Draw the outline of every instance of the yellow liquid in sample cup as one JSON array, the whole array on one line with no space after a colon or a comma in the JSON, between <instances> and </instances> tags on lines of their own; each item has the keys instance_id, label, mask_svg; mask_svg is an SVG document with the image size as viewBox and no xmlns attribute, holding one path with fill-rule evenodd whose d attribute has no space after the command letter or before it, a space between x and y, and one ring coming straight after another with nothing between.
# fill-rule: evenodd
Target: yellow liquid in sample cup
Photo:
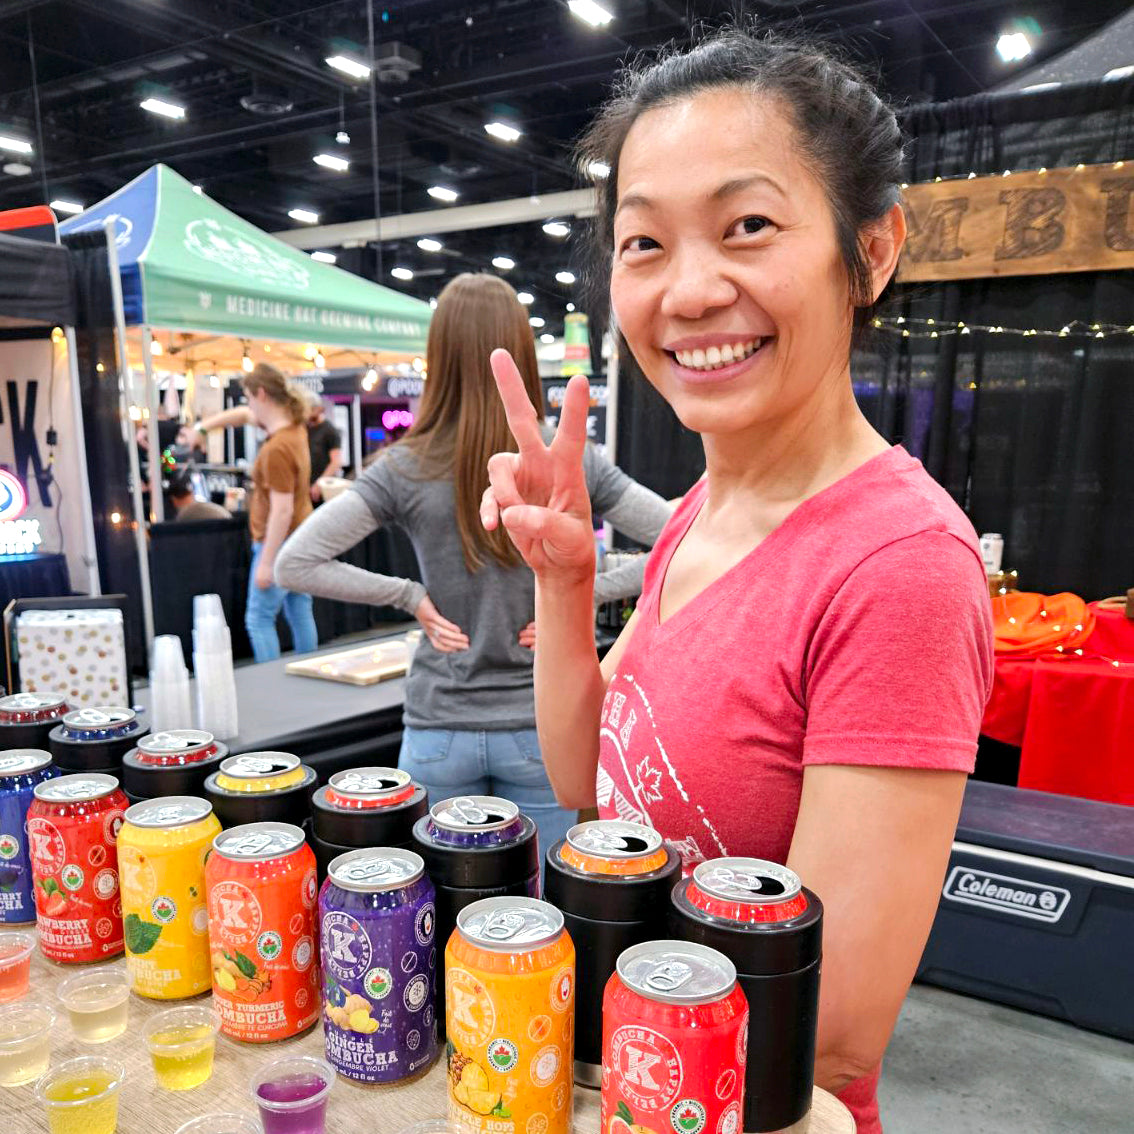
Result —
<instances>
[{"instance_id":1,"label":"yellow liquid in sample cup","mask_svg":"<svg viewBox=\"0 0 1134 1134\"><path fill-rule=\"evenodd\" d=\"M0 1024L0 1086L17 1086L34 1081L47 1071L50 1059L50 1030L45 1030L42 1035L32 1037L21 1043L9 1042L16 1038L17 1033L15 1024Z\"/></svg>"},{"instance_id":2,"label":"yellow liquid in sample cup","mask_svg":"<svg viewBox=\"0 0 1134 1134\"><path fill-rule=\"evenodd\" d=\"M93 984L78 988L68 994L65 1005L75 1037L83 1043L103 1043L120 1035L127 1029L129 989L121 984Z\"/></svg>"},{"instance_id":3,"label":"yellow liquid in sample cup","mask_svg":"<svg viewBox=\"0 0 1134 1134\"><path fill-rule=\"evenodd\" d=\"M103 1094L114 1080L112 1074L102 1070L93 1070L62 1079L48 1086L45 1093L48 1104L47 1110L51 1134L114 1134L117 1126L118 1106L117 1091L102 1098L93 1097ZM50 1103L76 1103L85 1099L92 1101L80 1106L54 1107Z\"/></svg>"},{"instance_id":4,"label":"yellow liquid in sample cup","mask_svg":"<svg viewBox=\"0 0 1134 1134\"><path fill-rule=\"evenodd\" d=\"M207 1024L200 1024L170 1028L153 1034L147 1038L155 1074L160 1086L173 1091L192 1089L206 1082L212 1075L215 1047L215 1030Z\"/></svg>"}]
</instances>

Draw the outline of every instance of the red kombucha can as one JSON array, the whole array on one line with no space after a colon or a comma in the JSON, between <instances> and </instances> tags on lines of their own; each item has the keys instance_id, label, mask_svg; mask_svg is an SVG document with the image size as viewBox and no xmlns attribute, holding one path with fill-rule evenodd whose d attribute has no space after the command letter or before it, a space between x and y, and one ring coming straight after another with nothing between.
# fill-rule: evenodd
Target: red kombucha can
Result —
<instances>
[{"instance_id":1,"label":"red kombucha can","mask_svg":"<svg viewBox=\"0 0 1134 1134\"><path fill-rule=\"evenodd\" d=\"M237 826L217 834L205 869L214 1006L220 1017L222 1032L233 1039L256 1043L276 1041L303 1033L319 1020L322 1011L316 930L316 861L300 827L285 823L263 822Z\"/></svg>"},{"instance_id":2,"label":"red kombucha can","mask_svg":"<svg viewBox=\"0 0 1134 1134\"><path fill-rule=\"evenodd\" d=\"M661 1134L741 1134L744 1091L748 1009L733 963L711 947L680 941L648 941L623 951L605 990L603 1005L603 1050L600 1129L609 1134L639 1134L643 1129Z\"/></svg>"},{"instance_id":3,"label":"red kombucha can","mask_svg":"<svg viewBox=\"0 0 1134 1134\"><path fill-rule=\"evenodd\" d=\"M83 773L59 777L36 785L27 823L38 931L44 955L55 962L78 964L104 960L123 952L124 944L117 856L117 838L128 802L115 777L103 774Z\"/></svg>"}]
</instances>

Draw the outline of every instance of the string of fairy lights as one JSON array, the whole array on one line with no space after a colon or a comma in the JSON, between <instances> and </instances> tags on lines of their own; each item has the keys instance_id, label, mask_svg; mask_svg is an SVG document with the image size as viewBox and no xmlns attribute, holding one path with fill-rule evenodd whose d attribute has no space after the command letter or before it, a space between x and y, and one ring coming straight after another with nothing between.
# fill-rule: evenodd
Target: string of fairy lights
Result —
<instances>
[{"instance_id":1,"label":"string of fairy lights","mask_svg":"<svg viewBox=\"0 0 1134 1134\"><path fill-rule=\"evenodd\" d=\"M979 333L1025 337L1093 339L1134 336L1134 324L1096 323L1074 320L1058 328L1018 328L999 325L944 321L928 318L896 317L874 317L870 323L874 329L909 339L935 339L948 336L961 336Z\"/></svg>"}]
</instances>

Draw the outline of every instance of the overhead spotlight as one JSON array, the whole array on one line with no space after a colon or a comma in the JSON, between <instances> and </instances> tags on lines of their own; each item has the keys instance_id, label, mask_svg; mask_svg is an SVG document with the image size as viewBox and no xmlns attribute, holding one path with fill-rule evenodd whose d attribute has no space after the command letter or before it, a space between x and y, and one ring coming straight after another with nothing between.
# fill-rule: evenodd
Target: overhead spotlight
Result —
<instances>
[{"instance_id":1,"label":"overhead spotlight","mask_svg":"<svg viewBox=\"0 0 1134 1134\"><path fill-rule=\"evenodd\" d=\"M319 220L319 214L312 210L297 207L289 210L287 215L291 218L302 223L311 224L316 224Z\"/></svg>"},{"instance_id":2,"label":"overhead spotlight","mask_svg":"<svg viewBox=\"0 0 1134 1134\"><path fill-rule=\"evenodd\" d=\"M366 371L362 383L362 388L368 392L373 390L377 384L379 379L378 371L374 366L370 366Z\"/></svg>"},{"instance_id":3,"label":"overhead spotlight","mask_svg":"<svg viewBox=\"0 0 1134 1134\"><path fill-rule=\"evenodd\" d=\"M193 184L192 187L193 192L201 196L204 192L204 189L202 185L198 184Z\"/></svg>"},{"instance_id":4,"label":"overhead spotlight","mask_svg":"<svg viewBox=\"0 0 1134 1134\"><path fill-rule=\"evenodd\" d=\"M399 280L408 281L414 279L414 274L412 270L408 268L399 266L392 269L390 275Z\"/></svg>"},{"instance_id":5,"label":"overhead spotlight","mask_svg":"<svg viewBox=\"0 0 1134 1134\"><path fill-rule=\"evenodd\" d=\"M484 129L489 135L507 143L512 143L518 140L522 135L522 131L515 127L506 123L498 121L494 121L485 124Z\"/></svg>"},{"instance_id":6,"label":"overhead spotlight","mask_svg":"<svg viewBox=\"0 0 1134 1134\"><path fill-rule=\"evenodd\" d=\"M162 343L156 339L151 340L150 349L151 356L155 357L160 356L164 353L164 349Z\"/></svg>"},{"instance_id":7,"label":"overhead spotlight","mask_svg":"<svg viewBox=\"0 0 1134 1134\"><path fill-rule=\"evenodd\" d=\"M534 295L531 293L526 291L522 291L517 294L517 298L520 303L524 305L530 305L534 303Z\"/></svg>"},{"instance_id":8,"label":"overhead spotlight","mask_svg":"<svg viewBox=\"0 0 1134 1134\"><path fill-rule=\"evenodd\" d=\"M540 342L545 345L552 345L555 341L555 336L550 333L544 333L540 335Z\"/></svg>"},{"instance_id":9,"label":"overhead spotlight","mask_svg":"<svg viewBox=\"0 0 1134 1134\"><path fill-rule=\"evenodd\" d=\"M556 273L555 278L557 282L566 285L573 285L576 281L575 274L567 270L563 270Z\"/></svg>"},{"instance_id":10,"label":"overhead spotlight","mask_svg":"<svg viewBox=\"0 0 1134 1134\"><path fill-rule=\"evenodd\" d=\"M255 368L253 362L249 354L247 345L245 345L243 351L241 363L242 372L249 373Z\"/></svg>"},{"instance_id":11,"label":"overhead spotlight","mask_svg":"<svg viewBox=\"0 0 1134 1134\"><path fill-rule=\"evenodd\" d=\"M418 247L423 250L428 252L435 253L440 252L443 248L442 242L433 238L423 237L416 242Z\"/></svg>"},{"instance_id":12,"label":"overhead spotlight","mask_svg":"<svg viewBox=\"0 0 1134 1134\"><path fill-rule=\"evenodd\" d=\"M351 141L351 138L348 132L340 129L336 134L335 139L336 143L342 145L349 145Z\"/></svg>"},{"instance_id":13,"label":"overhead spotlight","mask_svg":"<svg viewBox=\"0 0 1134 1134\"><path fill-rule=\"evenodd\" d=\"M576 310L576 305L572 302L568 302L566 305L566 310L569 314Z\"/></svg>"},{"instance_id":14,"label":"overhead spotlight","mask_svg":"<svg viewBox=\"0 0 1134 1134\"><path fill-rule=\"evenodd\" d=\"M534 329L539 329L545 326L547 322L542 317L534 316L529 319L530 324Z\"/></svg>"},{"instance_id":15,"label":"overhead spotlight","mask_svg":"<svg viewBox=\"0 0 1134 1134\"><path fill-rule=\"evenodd\" d=\"M1131 77L1134 73L1134 65L1124 65L1110 70L1105 73L1103 77L1103 81L1115 81Z\"/></svg>"},{"instance_id":16,"label":"overhead spotlight","mask_svg":"<svg viewBox=\"0 0 1134 1134\"><path fill-rule=\"evenodd\" d=\"M84 211L84 205L77 202L60 199L56 199L49 202L49 207L58 213L63 213L72 215L80 213Z\"/></svg>"},{"instance_id":17,"label":"overhead spotlight","mask_svg":"<svg viewBox=\"0 0 1134 1134\"><path fill-rule=\"evenodd\" d=\"M557 238L566 238L570 233L570 226L562 221L556 221L552 220L545 223L542 227L544 232L548 235Z\"/></svg>"},{"instance_id":18,"label":"overhead spotlight","mask_svg":"<svg viewBox=\"0 0 1134 1134\"><path fill-rule=\"evenodd\" d=\"M30 142L13 136L0 134L0 150L13 153L30 155L34 150Z\"/></svg>"},{"instance_id":19,"label":"overhead spotlight","mask_svg":"<svg viewBox=\"0 0 1134 1134\"><path fill-rule=\"evenodd\" d=\"M573 15L595 28L607 26L614 19L613 14L593 0L568 0L568 7Z\"/></svg>"},{"instance_id":20,"label":"overhead spotlight","mask_svg":"<svg viewBox=\"0 0 1134 1134\"><path fill-rule=\"evenodd\" d=\"M333 68L354 79L363 80L369 78L372 70L367 64L342 54L325 58L326 63Z\"/></svg>"},{"instance_id":21,"label":"overhead spotlight","mask_svg":"<svg viewBox=\"0 0 1134 1134\"><path fill-rule=\"evenodd\" d=\"M338 172L344 172L349 170L350 164L349 159L337 155L324 153L319 153L314 156L312 160L316 164L322 167Z\"/></svg>"},{"instance_id":22,"label":"overhead spotlight","mask_svg":"<svg viewBox=\"0 0 1134 1134\"><path fill-rule=\"evenodd\" d=\"M427 189L428 195L435 199L450 203L458 199L459 193L451 188L440 186L432 186Z\"/></svg>"},{"instance_id":23,"label":"overhead spotlight","mask_svg":"<svg viewBox=\"0 0 1134 1134\"><path fill-rule=\"evenodd\" d=\"M176 120L183 120L186 116L186 107L155 97L151 97L144 100L139 104L141 108L156 115Z\"/></svg>"},{"instance_id":24,"label":"overhead spotlight","mask_svg":"<svg viewBox=\"0 0 1134 1134\"><path fill-rule=\"evenodd\" d=\"M431 310L436 310L438 303L437 297L431 297L428 302Z\"/></svg>"},{"instance_id":25,"label":"overhead spotlight","mask_svg":"<svg viewBox=\"0 0 1134 1134\"><path fill-rule=\"evenodd\" d=\"M609 177L611 172L611 168L607 163L599 161L591 161L587 167L587 171L590 176L597 179L605 179Z\"/></svg>"},{"instance_id":26,"label":"overhead spotlight","mask_svg":"<svg viewBox=\"0 0 1134 1134\"><path fill-rule=\"evenodd\" d=\"M1006 63L1017 62L1026 58L1032 53L1033 47L1027 35L1021 31L1002 33L997 41L996 49L1002 61Z\"/></svg>"},{"instance_id":27,"label":"overhead spotlight","mask_svg":"<svg viewBox=\"0 0 1134 1134\"><path fill-rule=\"evenodd\" d=\"M330 264L335 264L338 258L334 253L318 250L311 253L311 258L319 262Z\"/></svg>"},{"instance_id":28,"label":"overhead spotlight","mask_svg":"<svg viewBox=\"0 0 1134 1134\"><path fill-rule=\"evenodd\" d=\"M321 351L317 351L312 360L314 367L321 369L325 367L326 363L325 357Z\"/></svg>"},{"instance_id":29,"label":"overhead spotlight","mask_svg":"<svg viewBox=\"0 0 1134 1134\"><path fill-rule=\"evenodd\" d=\"M493 258L491 262L493 266L502 271L509 271L515 267L515 262L511 257L500 255Z\"/></svg>"}]
</instances>

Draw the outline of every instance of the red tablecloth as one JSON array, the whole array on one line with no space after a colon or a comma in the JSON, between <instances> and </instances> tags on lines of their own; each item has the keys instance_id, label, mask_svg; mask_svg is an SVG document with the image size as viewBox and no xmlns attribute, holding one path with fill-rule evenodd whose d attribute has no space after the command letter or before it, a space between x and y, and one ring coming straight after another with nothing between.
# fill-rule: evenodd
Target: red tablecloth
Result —
<instances>
[{"instance_id":1,"label":"red tablecloth","mask_svg":"<svg viewBox=\"0 0 1134 1134\"><path fill-rule=\"evenodd\" d=\"M1097 628L1084 648L1084 656L1062 656L1040 659L998 658L993 691L981 731L993 739L1022 747L1018 786L1134 806L1134 625L1120 613L1097 612Z\"/></svg>"}]
</instances>

